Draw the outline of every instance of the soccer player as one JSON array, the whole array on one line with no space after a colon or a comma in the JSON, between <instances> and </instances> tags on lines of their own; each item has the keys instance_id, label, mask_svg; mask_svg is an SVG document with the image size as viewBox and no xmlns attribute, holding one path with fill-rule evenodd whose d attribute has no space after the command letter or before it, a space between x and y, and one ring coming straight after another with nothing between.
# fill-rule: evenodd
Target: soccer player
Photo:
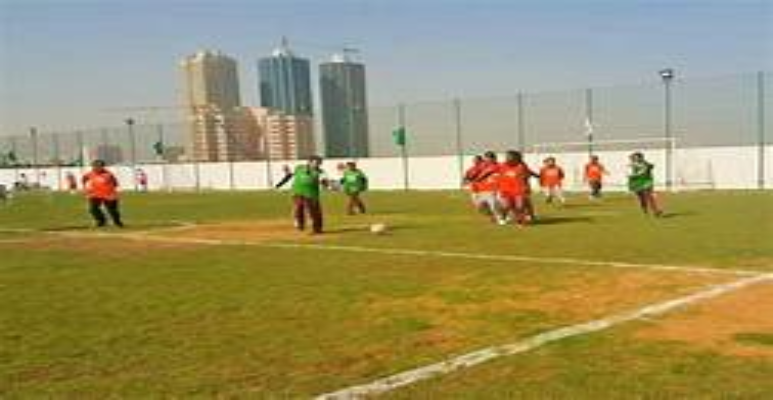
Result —
<instances>
[{"instance_id":1,"label":"soccer player","mask_svg":"<svg viewBox=\"0 0 773 400\"><path fill-rule=\"evenodd\" d=\"M469 187L471 195L471 200L473 205L477 210L478 206L477 194L479 191L479 183L477 182L477 178L481 171L484 163L484 158L480 155L475 155L472 160L472 164L465 172L463 180L463 184Z\"/></svg>"},{"instance_id":2,"label":"soccer player","mask_svg":"<svg viewBox=\"0 0 773 400\"><path fill-rule=\"evenodd\" d=\"M630 171L628 177L628 184L629 188L637 197L642 210L646 215L651 213L658 218L663 215L662 210L659 205L654 192L654 180L653 173L654 165L645 160L644 155L638 151L630 155Z\"/></svg>"},{"instance_id":3,"label":"soccer player","mask_svg":"<svg viewBox=\"0 0 773 400\"><path fill-rule=\"evenodd\" d=\"M592 200L596 200L601 198L602 185L603 181L603 176L608 174L604 166L600 163L598 155L591 155L589 161L585 166L584 173L584 179L590 189L590 193L589 198Z\"/></svg>"},{"instance_id":4,"label":"soccer player","mask_svg":"<svg viewBox=\"0 0 773 400\"><path fill-rule=\"evenodd\" d=\"M540 177L533 172L523 160L520 152L511 150L506 153L506 161L501 165L498 181L498 186L499 196L504 208L505 213L513 222L519 226L524 226L534 219L534 213L533 206L530 200L530 195L531 191L529 183L530 177Z\"/></svg>"},{"instance_id":5,"label":"soccer player","mask_svg":"<svg viewBox=\"0 0 773 400\"><path fill-rule=\"evenodd\" d=\"M360 196L364 192L368 189L368 179L364 172L357 168L356 162L351 161L346 163L340 183L343 191L348 197L347 211L348 215L353 215L357 212L363 214L367 211L365 205Z\"/></svg>"},{"instance_id":6,"label":"soccer player","mask_svg":"<svg viewBox=\"0 0 773 400\"><path fill-rule=\"evenodd\" d=\"M320 201L320 186L327 186L327 179L325 173L321 168L322 162L322 158L318 156L311 156L306 164L298 166L292 172L287 167L285 177L275 187L279 188L292 179L292 187L293 213L295 221L295 227L301 231L305 230L307 213L312 223L312 234L319 234L323 233L323 218L322 209Z\"/></svg>"},{"instance_id":7,"label":"soccer player","mask_svg":"<svg viewBox=\"0 0 773 400\"><path fill-rule=\"evenodd\" d=\"M65 176L65 186L68 191L70 194L74 194L77 192L78 188L77 179L75 175L71 172L67 172Z\"/></svg>"},{"instance_id":8,"label":"soccer player","mask_svg":"<svg viewBox=\"0 0 773 400\"><path fill-rule=\"evenodd\" d=\"M107 221L102 209L103 205L107 211L114 225L118 227L123 227L124 225L121 219L117 189L119 185L115 176L105 168L106 164L103 160L95 160L92 164L92 170L82 177L82 183L88 200L90 213L94 219L97 227L104 227Z\"/></svg>"},{"instance_id":9,"label":"soccer player","mask_svg":"<svg viewBox=\"0 0 773 400\"><path fill-rule=\"evenodd\" d=\"M543 166L540 170L539 175L539 182L544 194L546 195L546 202L551 204L555 198L560 204L564 204L565 200L562 189L562 182L565 176L563 169L556 164L556 159L553 157L548 157L543 162Z\"/></svg>"},{"instance_id":10,"label":"soccer player","mask_svg":"<svg viewBox=\"0 0 773 400\"><path fill-rule=\"evenodd\" d=\"M147 192L148 190L148 176L146 172L142 169L138 168L136 171L136 177L138 185L139 190L142 192Z\"/></svg>"},{"instance_id":11,"label":"soccer player","mask_svg":"<svg viewBox=\"0 0 773 400\"><path fill-rule=\"evenodd\" d=\"M492 222L502 225L506 223L497 194L498 188L498 182L501 165L498 161L496 153L492 151L487 151L484 155L483 161L474 177L474 182L476 193L474 196L475 206L481 213L488 216Z\"/></svg>"}]
</instances>

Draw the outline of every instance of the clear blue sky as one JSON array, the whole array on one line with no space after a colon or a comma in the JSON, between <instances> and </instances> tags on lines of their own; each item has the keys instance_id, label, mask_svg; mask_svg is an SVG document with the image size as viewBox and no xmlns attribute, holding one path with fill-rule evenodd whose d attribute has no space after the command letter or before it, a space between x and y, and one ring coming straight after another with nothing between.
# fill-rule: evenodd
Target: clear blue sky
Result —
<instances>
[{"instance_id":1,"label":"clear blue sky","mask_svg":"<svg viewBox=\"0 0 773 400\"><path fill-rule=\"evenodd\" d=\"M625 1L407 0L315 1L274 0L0 0L0 134L22 134L30 125L49 130L120 123L124 115L103 112L110 107L179 104L180 81L178 60L202 47L217 48L239 59L242 97L245 104L257 104L256 59L269 53L282 35L287 35L298 53L319 62L336 47L345 44L362 49L361 59L367 64L371 106L459 96L507 95L520 90L534 91L652 81L657 79L656 70L666 66L675 68L685 78L728 74L773 68L773 2L764 0L736 1Z\"/></svg>"}]
</instances>

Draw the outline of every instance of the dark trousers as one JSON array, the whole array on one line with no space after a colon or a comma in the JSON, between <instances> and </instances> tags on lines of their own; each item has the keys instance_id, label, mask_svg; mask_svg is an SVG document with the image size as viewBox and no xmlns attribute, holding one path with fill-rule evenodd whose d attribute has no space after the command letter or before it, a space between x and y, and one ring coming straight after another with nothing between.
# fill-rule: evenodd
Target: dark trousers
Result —
<instances>
[{"instance_id":1,"label":"dark trousers","mask_svg":"<svg viewBox=\"0 0 773 400\"><path fill-rule=\"evenodd\" d=\"M602 183L601 181L593 181L593 180L588 182L589 185L591 190L591 196L595 198L597 198L601 197Z\"/></svg>"},{"instance_id":2,"label":"dark trousers","mask_svg":"<svg viewBox=\"0 0 773 400\"><path fill-rule=\"evenodd\" d=\"M654 191L651 189L647 189L636 192L637 199L638 199L641 210L646 214L651 212L655 215L661 215L662 211L657 201Z\"/></svg>"},{"instance_id":3,"label":"dark trousers","mask_svg":"<svg viewBox=\"0 0 773 400\"><path fill-rule=\"evenodd\" d=\"M103 205L107 211L114 225L121 227L123 226L121 219L119 208L119 202L117 199L113 200L94 198L89 198L89 211L98 226L105 226L107 221L105 215L102 210Z\"/></svg>"},{"instance_id":4,"label":"dark trousers","mask_svg":"<svg viewBox=\"0 0 773 400\"><path fill-rule=\"evenodd\" d=\"M347 195L348 197L347 212L350 216L358 212L363 214L367 211L364 203L360 197L360 193L358 191L353 193L348 193Z\"/></svg>"},{"instance_id":5,"label":"dark trousers","mask_svg":"<svg viewBox=\"0 0 773 400\"><path fill-rule=\"evenodd\" d=\"M300 230L304 230L306 223L306 215L307 213L312 223L312 229L314 233L322 233L323 227L323 218L320 200L301 196L293 196L294 213L295 223L296 227Z\"/></svg>"}]
</instances>

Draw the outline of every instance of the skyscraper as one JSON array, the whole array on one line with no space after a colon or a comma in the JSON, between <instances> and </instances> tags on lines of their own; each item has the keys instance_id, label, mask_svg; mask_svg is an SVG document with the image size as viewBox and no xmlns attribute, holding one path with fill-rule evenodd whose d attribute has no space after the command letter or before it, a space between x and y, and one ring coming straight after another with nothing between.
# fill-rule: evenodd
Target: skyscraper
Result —
<instances>
[{"instance_id":1,"label":"skyscraper","mask_svg":"<svg viewBox=\"0 0 773 400\"><path fill-rule=\"evenodd\" d=\"M240 106L240 98L237 65L236 60L217 51L204 50L185 58L180 64L184 72L185 88L185 104L190 107L214 107L224 111Z\"/></svg>"},{"instance_id":2,"label":"skyscraper","mask_svg":"<svg viewBox=\"0 0 773 400\"><path fill-rule=\"evenodd\" d=\"M325 149L325 155L329 157L367 157L369 153L368 120L366 90L365 65L347 60L346 55L335 55L331 62L320 64L320 83Z\"/></svg>"},{"instance_id":3,"label":"skyscraper","mask_svg":"<svg viewBox=\"0 0 773 400\"><path fill-rule=\"evenodd\" d=\"M220 52L204 50L185 58L181 63L184 77L184 100L187 108L191 140L191 155L194 160L204 161L248 160L258 158L259 132L258 127L250 113L241 107L237 67L236 61Z\"/></svg>"},{"instance_id":4,"label":"skyscraper","mask_svg":"<svg viewBox=\"0 0 773 400\"><path fill-rule=\"evenodd\" d=\"M260 106L281 111L287 115L312 115L313 111L311 90L310 67L309 61L295 56L288 47L287 41L283 39L281 46L272 52L272 56L258 60L259 78Z\"/></svg>"}]
</instances>

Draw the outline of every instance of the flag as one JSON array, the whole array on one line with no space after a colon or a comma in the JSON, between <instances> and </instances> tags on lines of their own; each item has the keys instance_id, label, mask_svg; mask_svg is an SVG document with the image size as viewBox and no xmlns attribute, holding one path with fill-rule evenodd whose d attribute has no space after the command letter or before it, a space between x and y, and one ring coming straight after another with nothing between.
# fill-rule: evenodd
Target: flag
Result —
<instances>
[{"instance_id":1,"label":"flag","mask_svg":"<svg viewBox=\"0 0 773 400\"><path fill-rule=\"evenodd\" d=\"M594 129L593 124L590 118L586 117L584 122L585 136L589 138L591 138L592 137L594 133Z\"/></svg>"},{"instance_id":2,"label":"flag","mask_svg":"<svg viewBox=\"0 0 773 400\"><path fill-rule=\"evenodd\" d=\"M405 146L406 144L407 138L406 131L404 127L399 127L392 132L394 141L397 146Z\"/></svg>"},{"instance_id":3,"label":"flag","mask_svg":"<svg viewBox=\"0 0 773 400\"><path fill-rule=\"evenodd\" d=\"M157 142L153 144L153 149L156 155L160 156L164 154L164 143L161 141L157 141Z\"/></svg>"}]
</instances>

